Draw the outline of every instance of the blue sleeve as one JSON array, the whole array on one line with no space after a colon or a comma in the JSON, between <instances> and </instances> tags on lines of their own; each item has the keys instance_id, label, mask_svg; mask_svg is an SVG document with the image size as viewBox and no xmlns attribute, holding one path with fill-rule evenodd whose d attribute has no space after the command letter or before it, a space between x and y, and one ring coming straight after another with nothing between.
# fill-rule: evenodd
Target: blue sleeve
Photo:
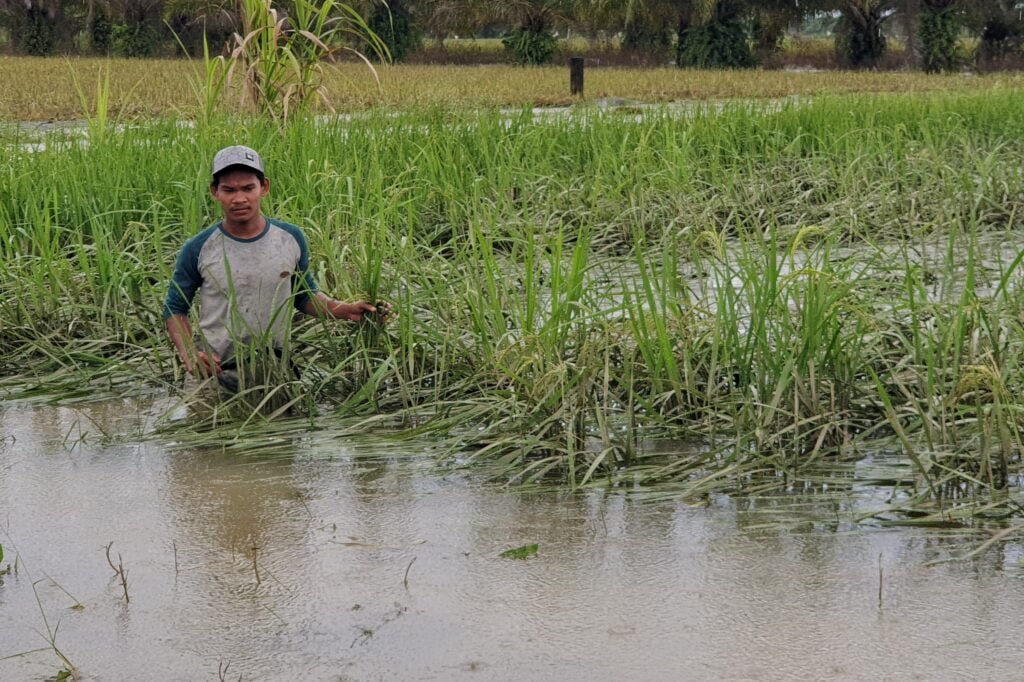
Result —
<instances>
[{"instance_id":1,"label":"blue sleeve","mask_svg":"<svg viewBox=\"0 0 1024 682\"><path fill-rule=\"evenodd\" d=\"M197 238L187 241L179 252L163 308L163 316L165 320L175 315L182 315L187 316L196 292L202 284L202 278L199 271L199 254L202 244L206 240Z\"/></svg>"},{"instance_id":2,"label":"blue sleeve","mask_svg":"<svg viewBox=\"0 0 1024 682\"><path fill-rule=\"evenodd\" d=\"M301 229L294 225L283 223L278 224L294 237L299 247L300 253L299 259L292 277L292 283L294 294L294 305L297 310L302 311L311 298L317 294L318 287L309 269L309 251L307 241Z\"/></svg>"}]
</instances>

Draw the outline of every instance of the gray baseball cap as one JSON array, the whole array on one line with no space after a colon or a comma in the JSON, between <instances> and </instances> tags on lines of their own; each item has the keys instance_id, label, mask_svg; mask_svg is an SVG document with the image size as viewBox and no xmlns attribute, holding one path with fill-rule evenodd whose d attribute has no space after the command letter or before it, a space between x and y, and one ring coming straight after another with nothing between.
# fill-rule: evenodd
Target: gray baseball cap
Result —
<instances>
[{"instance_id":1,"label":"gray baseball cap","mask_svg":"<svg viewBox=\"0 0 1024 682\"><path fill-rule=\"evenodd\" d=\"M214 176L230 166L243 166L259 172L261 174L265 174L263 163L259 154L254 150L246 146L237 145L224 148L217 152L212 162L212 175Z\"/></svg>"}]
</instances>

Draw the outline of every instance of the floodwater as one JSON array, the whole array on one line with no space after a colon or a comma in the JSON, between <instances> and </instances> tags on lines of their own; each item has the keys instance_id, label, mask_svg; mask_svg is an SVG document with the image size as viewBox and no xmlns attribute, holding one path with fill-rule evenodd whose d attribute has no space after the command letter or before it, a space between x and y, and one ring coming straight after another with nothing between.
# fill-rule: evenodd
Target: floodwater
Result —
<instances>
[{"instance_id":1,"label":"floodwater","mask_svg":"<svg viewBox=\"0 0 1024 682\"><path fill-rule=\"evenodd\" d=\"M397 443L377 437L341 438L324 429L254 452L176 446L171 438L147 435L160 401L119 399L56 407L9 402L0 407L0 540L16 571L0 584L0 680L44 680L62 666L46 639L56 629L55 643L85 680L629 680L1012 679L1024 668L1018 630L1024 609L1020 547L999 545L970 560L928 565L932 561L963 555L989 536L983 531L882 528L855 524L856 511L874 502L845 493L820 499L713 501L708 507L690 507L676 501L644 502L615 491L527 493L487 484L469 473L437 468L428 443ZM105 556L111 542L111 558L127 570L128 601ZM502 558L499 553L536 542L539 551L527 559Z\"/></svg>"}]
</instances>

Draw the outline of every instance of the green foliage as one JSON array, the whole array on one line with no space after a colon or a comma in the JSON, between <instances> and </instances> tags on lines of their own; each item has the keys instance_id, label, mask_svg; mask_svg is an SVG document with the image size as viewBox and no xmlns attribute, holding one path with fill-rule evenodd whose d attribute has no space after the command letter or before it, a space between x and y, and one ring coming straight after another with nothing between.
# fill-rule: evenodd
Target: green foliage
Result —
<instances>
[{"instance_id":1,"label":"green foliage","mask_svg":"<svg viewBox=\"0 0 1024 682\"><path fill-rule=\"evenodd\" d=\"M136 23L119 23L113 25L110 36L111 52L117 56L131 58L139 58L150 57L156 53L160 40L160 36L157 30L147 22L140 22Z\"/></svg>"},{"instance_id":2,"label":"green foliage","mask_svg":"<svg viewBox=\"0 0 1024 682\"><path fill-rule=\"evenodd\" d=\"M109 54L113 46L113 25L108 14L102 6L97 6L94 11L92 22L89 28L89 39L93 52L99 54Z\"/></svg>"},{"instance_id":3,"label":"green foliage","mask_svg":"<svg viewBox=\"0 0 1024 682\"><path fill-rule=\"evenodd\" d=\"M52 55L56 49L57 25L55 17L51 13L35 4L28 8L23 8L19 2L15 7L10 8L3 14L4 24L12 42L17 50L22 53L33 56L45 56Z\"/></svg>"},{"instance_id":4,"label":"green foliage","mask_svg":"<svg viewBox=\"0 0 1024 682\"><path fill-rule=\"evenodd\" d=\"M1019 15L999 13L993 13L986 21L982 29L978 55L982 62L990 62L1002 59L1006 57L1019 49L1024 41L1024 24Z\"/></svg>"},{"instance_id":5,"label":"green foliage","mask_svg":"<svg viewBox=\"0 0 1024 682\"><path fill-rule=\"evenodd\" d=\"M387 53L393 62L404 62L409 52L419 46L422 39L422 32L416 22L414 17L403 3L396 0L392 0L386 4L382 2L375 7L368 22L369 28L383 43L387 48ZM373 45L367 45L367 53L376 54Z\"/></svg>"},{"instance_id":6,"label":"green foliage","mask_svg":"<svg viewBox=\"0 0 1024 682\"><path fill-rule=\"evenodd\" d=\"M960 25L952 8L948 7L941 10L924 10L918 20L918 34L920 38L920 55L923 69L929 73L954 70L957 65L957 37L960 29Z\"/></svg>"},{"instance_id":7,"label":"green foliage","mask_svg":"<svg viewBox=\"0 0 1024 682\"><path fill-rule=\"evenodd\" d=\"M743 23L737 20L722 21L689 27L680 33L676 57L676 65L682 68L707 68L718 69L749 68L756 65L756 60L751 50L749 35Z\"/></svg>"},{"instance_id":8,"label":"green foliage","mask_svg":"<svg viewBox=\"0 0 1024 682\"><path fill-rule=\"evenodd\" d=\"M197 118L199 123L206 125L212 122L217 114L228 78L228 63L223 55L212 56L205 33L202 38L202 71L196 66L194 61L190 60L193 67L193 75L189 80L189 84L199 104L199 108ZM188 54L185 44L179 43L183 51Z\"/></svg>"},{"instance_id":9,"label":"green foliage","mask_svg":"<svg viewBox=\"0 0 1024 682\"><path fill-rule=\"evenodd\" d=\"M535 543L515 548L509 549L504 551L499 554L500 558L525 559L537 555L539 547L539 545Z\"/></svg>"},{"instance_id":10,"label":"green foliage","mask_svg":"<svg viewBox=\"0 0 1024 682\"><path fill-rule=\"evenodd\" d=\"M511 55L511 61L518 65L541 65L549 62L554 54L557 42L553 34L543 26L539 29L532 27L518 27L502 37L502 44L507 52Z\"/></svg>"},{"instance_id":11,"label":"green foliage","mask_svg":"<svg viewBox=\"0 0 1024 682\"><path fill-rule=\"evenodd\" d=\"M882 21L873 14L867 13L859 16L864 20L852 19L845 15L838 22L836 28L836 45L838 53L846 64L853 68L873 68L877 66L885 52L887 45L887 40L882 30Z\"/></svg>"},{"instance_id":12,"label":"green foliage","mask_svg":"<svg viewBox=\"0 0 1024 682\"><path fill-rule=\"evenodd\" d=\"M667 26L657 22L638 19L626 23L622 41L622 49L652 54L667 53L671 47L673 38L671 29Z\"/></svg>"}]
</instances>

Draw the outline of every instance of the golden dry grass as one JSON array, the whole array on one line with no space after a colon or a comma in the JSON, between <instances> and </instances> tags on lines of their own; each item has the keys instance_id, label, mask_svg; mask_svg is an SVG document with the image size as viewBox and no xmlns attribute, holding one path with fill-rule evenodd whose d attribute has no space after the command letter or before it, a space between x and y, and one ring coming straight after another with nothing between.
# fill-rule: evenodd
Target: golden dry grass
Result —
<instances>
[{"instance_id":1,"label":"golden dry grass","mask_svg":"<svg viewBox=\"0 0 1024 682\"><path fill-rule=\"evenodd\" d=\"M945 90L972 91L1024 86L1024 75L1018 73L987 75L929 75L907 72L881 72L692 71L669 68L657 69L591 68L586 75L586 97L591 100L605 96L648 102L740 98L765 98L832 93L924 92ZM200 104L189 82L202 65L180 60L145 60L0 57L0 81L7 86L0 103L0 120L15 121L67 120L85 115L72 74L91 99L100 73L109 65L111 75L110 112L121 115L192 115ZM522 68L507 66L407 66L379 67L380 88L364 65L344 64L328 69L328 88L333 105L341 111L371 107L556 105L571 103L566 69L560 67ZM231 96L228 105L238 106L238 98Z\"/></svg>"}]
</instances>

